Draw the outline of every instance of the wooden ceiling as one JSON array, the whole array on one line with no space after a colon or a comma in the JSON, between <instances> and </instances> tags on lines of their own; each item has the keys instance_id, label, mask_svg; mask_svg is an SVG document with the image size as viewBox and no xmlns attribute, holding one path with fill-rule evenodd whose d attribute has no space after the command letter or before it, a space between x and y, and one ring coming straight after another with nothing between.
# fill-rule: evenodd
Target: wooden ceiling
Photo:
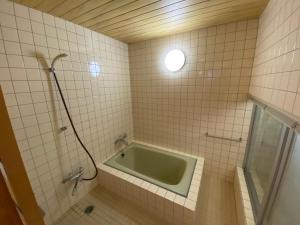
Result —
<instances>
[{"instance_id":1,"label":"wooden ceiling","mask_svg":"<svg viewBox=\"0 0 300 225\"><path fill-rule=\"evenodd\" d=\"M65 19L125 42L129 43L163 36L197 29L203 27L231 22L246 19L257 18L261 13L269 0L159 0L64 0L13 0L16 2Z\"/></svg>"}]
</instances>

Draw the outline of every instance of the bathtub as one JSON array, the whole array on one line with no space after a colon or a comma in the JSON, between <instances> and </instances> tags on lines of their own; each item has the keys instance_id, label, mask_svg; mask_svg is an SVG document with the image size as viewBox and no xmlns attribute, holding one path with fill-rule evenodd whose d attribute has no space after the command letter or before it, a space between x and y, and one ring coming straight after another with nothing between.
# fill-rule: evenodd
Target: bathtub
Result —
<instances>
[{"instance_id":1,"label":"bathtub","mask_svg":"<svg viewBox=\"0 0 300 225\"><path fill-rule=\"evenodd\" d=\"M111 157L111 158L97 165L99 172L98 180L100 188L105 188L117 196L125 199L143 209L155 217L160 218L167 225L194 225L198 223L196 219L200 209L199 204L200 188L204 164L204 158L194 156L158 146L151 145L147 143L135 141L124 150Z\"/></svg>"},{"instance_id":2,"label":"bathtub","mask_svg":"<svg viewBox=\"0 0 300 225\"><path fill-rule=\"evenodd\" d=\"M124 150L115 155L104 163L104 164L151 183L185 197L187 196L191 182L197 159L188 156L160 150L155 148L133 143Z\"/></svg>"}]
</instances>

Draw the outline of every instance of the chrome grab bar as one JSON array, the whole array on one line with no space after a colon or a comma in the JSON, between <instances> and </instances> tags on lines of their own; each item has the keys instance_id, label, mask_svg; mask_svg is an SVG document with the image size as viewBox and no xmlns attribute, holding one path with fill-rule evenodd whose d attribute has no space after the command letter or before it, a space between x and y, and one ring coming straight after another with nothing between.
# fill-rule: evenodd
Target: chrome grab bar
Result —
<instances>
[{"instance_id":1,"label":"chrome grab bar","mask_svg":"<svg viewBox=\"0 0 300 225\"><path fill-rule=\"evenodd\" d=\"M211 135L210 135L207 133L209 132L205 133L206 137L215 138L225 140L237 142L242 142L242 138L241 137L236 139L223 137Z\"/></svg>"}]
</instances>

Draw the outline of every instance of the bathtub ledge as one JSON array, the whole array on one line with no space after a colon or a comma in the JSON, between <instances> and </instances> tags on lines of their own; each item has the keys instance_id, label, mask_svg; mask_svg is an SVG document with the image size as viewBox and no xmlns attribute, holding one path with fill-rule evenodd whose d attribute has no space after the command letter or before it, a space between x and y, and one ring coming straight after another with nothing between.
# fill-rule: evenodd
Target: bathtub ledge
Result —
<instances>
[{"instance_id":1,"label":"bathtub ledge","mask_svg":"<svg viewBox=\"0 0 300 225\"><path fill-rule=\"evenodd\" d=\"M238 225L255 225L255 221L253 213L253 210L251 205L250 198L244 175L243 169L237 166L234 181L234 189L235 193L236 205L238 221Z\"/></svg>"},{"instance_id":2,"label":"bathtub ledge","mask_svg":"<svg viewBox=\"0 0 300 225\"><path fill-rule=\"evenodd\" d=\"M182 196L151 183L108 166L102 163L98 165L100 174L99 179L100 185L113 192L124 197L142 207L150 211L170 224L177 225L190 225L194 224L199 200L199 192L203 170L204 160L202 157L197 157L189 154L183 153L169 149L158 147L160 146L146 145L145 143L135 142L136 143L183 155L189 156L197 159L197 161L193 174L191 183L187 197Z\"/></svg>"}]
</instances>

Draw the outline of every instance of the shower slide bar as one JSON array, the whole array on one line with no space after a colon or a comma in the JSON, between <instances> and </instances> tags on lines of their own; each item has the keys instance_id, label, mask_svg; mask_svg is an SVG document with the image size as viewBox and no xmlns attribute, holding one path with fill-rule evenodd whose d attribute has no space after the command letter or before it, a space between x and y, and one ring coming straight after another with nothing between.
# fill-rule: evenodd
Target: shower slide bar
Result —
<instances>
[{"instance_id":1,"label":"shower slide bar","mask_svg":"<svg viewBox=\"0 0 300 225\"><path fill-rule=\"evenodd\" d=\"M207 132L206 134L205 132L205 136L207 137L220 139L225 140L237 142L242 142L242 138L241 137L236 139L223 137L211 135Z\"/></svg>"}]
</instances>

